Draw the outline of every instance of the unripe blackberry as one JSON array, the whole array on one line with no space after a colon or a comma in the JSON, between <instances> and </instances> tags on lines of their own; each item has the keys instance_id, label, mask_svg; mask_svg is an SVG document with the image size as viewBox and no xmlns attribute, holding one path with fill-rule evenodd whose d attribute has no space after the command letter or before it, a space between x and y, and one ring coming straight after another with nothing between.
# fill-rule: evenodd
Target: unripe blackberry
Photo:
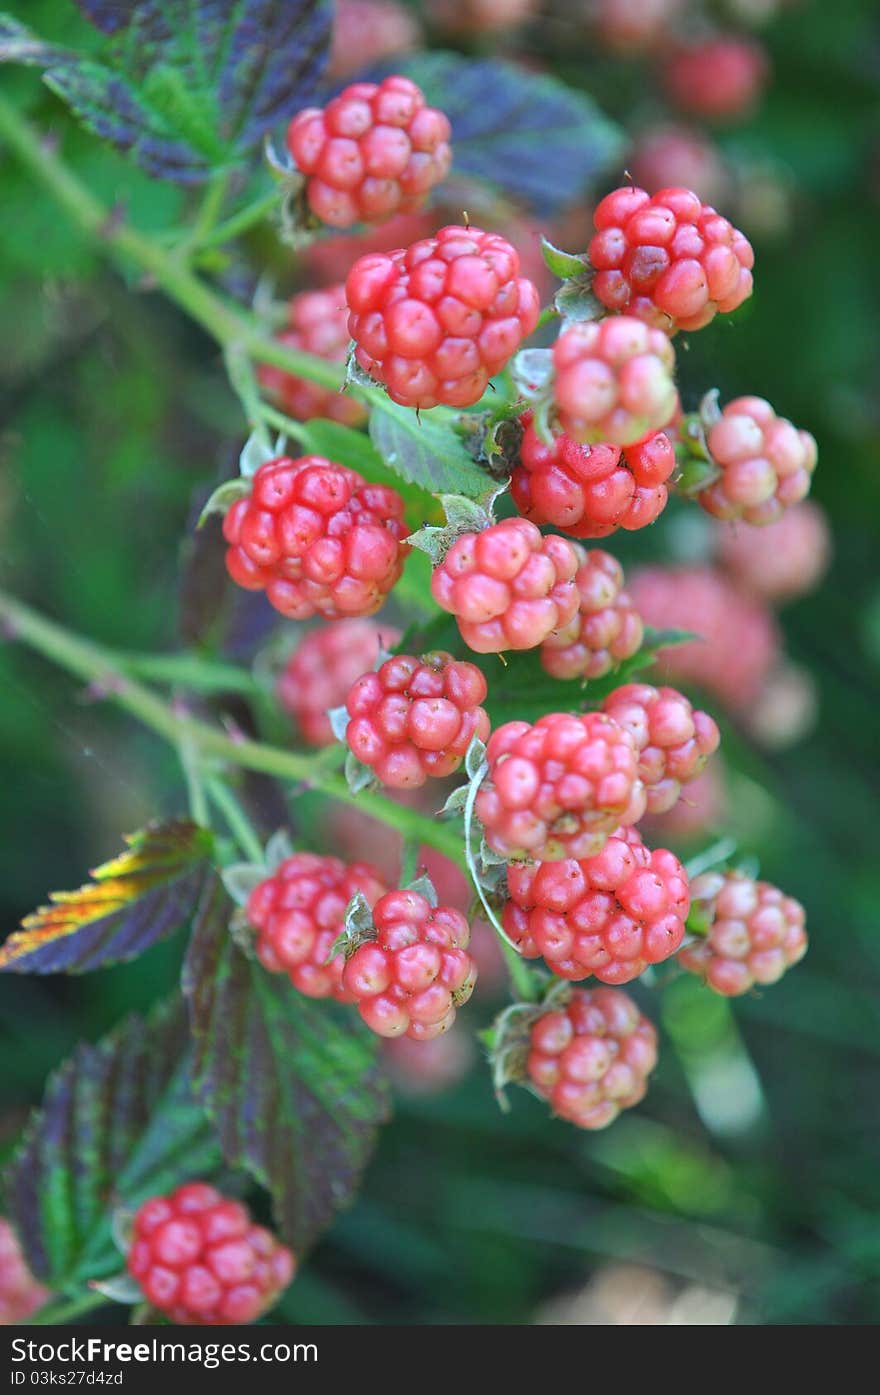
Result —
<instances>
[{"instance_id":1,"label":"unripe blackberry","mask_svg":"<svg viewBox=\"0 0 880 1395\"><path fill-rule=\"evenodd\" d=\"M520 420L524 428L519 459L511 477L511 494L519 513L539 525L551 524L576 538L601 538L621 528L632 531L650 525L664 509L669 495L666 484L676 465L675 451L667 434L658 431L639 443L622 448L603 443L591 446L579 443L564 434L557 435L550 444L542 440L532 423L532 412L526 412Z\"/></svg>"},{"instance_id":2,"label":"unripe blackberry","mask_svg":"<svg viewBox=\"0 0 880 1395\"><path fill-rule=\"evenodd\" d=\"M332 78L344 78L354 73L371 68L385 58L411 51L419 46L421 39L420 24L414 12L396 0L336 0L328 74Z\"/></svg>"},{"instance_id":3,"label":"unripe blackberry","mask_svg":"<svg viewBox=\"0 0 880 1395\"><path fill-rule=\"evenodd\" d=\"M293 296L288 305L288 327L276 336L279 343L341 365L346 362L350 341L347 326L348 315L343 284L322 290L305 291ZM352 426L366 419L366 408L351 395L310 382L273 365L261 365L258 370L259 382L288 416L301 421L323 416Z\"/></svg>"},{"instance_id":4,"label":"unripe blackberry","mask_svg":"<svg viewBox=\"0 0 880 1395\"><path fill-rule=\"evenodd\" d=\"M680 952L679 959L683 967L704 979L707 985L723 996L740 996L756 986L773 984L806 954L805 912L802 906L773 886L738 872L708 872L694 879L691 889L694 908L705 916L708 922L708 932Z\"/></svg>"},{"instance_id":5,"label":"unripe blackberry","mask_svg":"<svg viewBox=\"0 0 880 1395\"><path fill-rule=\"evenodd\" d=\"M697 330L708 324L718 311L731 312L751 295L754 255L748 239L688 188L666 188L651 197L645 190L631 185L614 190L599 203L594 214L595 234L588 245L588 258L594 270L592 289L598 300L612 312L633 316L672 335L679 330Z\"/></svg>"},{"instance_id":6,"label":"unripe blackberry","mask_svg":"<svg viewBox=\"0 0 880 1395\"><path fill-rule=\"evenodd\" d=\"M250 495L233 503L224 518L223 533L229 545L225 562L232 579L247 590L264 590L273 607L289 618L304 620L318 613L327 618L370 615L379 609L400 575L408 548L402 541L407 533L403 501L395 489L366 482L356 471L314 454L296 459L280 457L263 464L254 475Z\"/></svg>"},{"instance_id":7,"label":"unripe blackberry","mask_svg":"<svg viewBox=\"0 0 880 1395\"><path fill-rule=\"evenodd\" d=\"M682 793L682 787L701 773L711 755L719 748L720 736L717 725L707 713L694 709L688 699L674 688L653 686L643 683L630 683L616 689L604 700L603 709L632 735L639 752L639 774L645 786L647 801L647 812L654 815L666 812L677 803Z\"/></svg>"},{"instance_id":8,"label":"unripe blackberry","mask_svg":"<svg viewBox=\"0 0 880 1395\"><path fill-rule=\"evenodd\" d=\"M622 55L640 54L660 46L669 33L670 28L682 10L684 0L593 0L594 25L598 39L604 47Z\"/></svg>"},{"instance_id":9,"label":"unripe blackberry","mask_svg":"<svg viewBox=\"0 0 880 1395\"><path fill-rule=\"evenodd\" d=\"M476 797L475 810L483 825L487 845L504 857L550 861L591 856L601 850L608 836L618 825L636 823L645 811L645 792L638 774L638 754L632 736L605 714L592 712L580 715L548 714L532 724L522 721L508 722L493 732L487 747L488 773Z\"/></svg>"},{"instance_id":10,"label":"unripe blackberry","mask_svg":"<svg viewBox=\"0 0 880 1395\"><path fill-rule=\"evenodd\" d=\"M720 756L707 765L688 785L682 796L672 809L655 818L648 816L640 825L640 830L646 838L691 843L722 827L727 822L729 801Z\"/></svg>"},{"instance_id":11,"label":"unripe blackberry","mask_svg":"<svg viewBox=\"0 0 880 1395\"><path fill-rule=\"evenodd\" d=\"M745 117L756 104L767 81L769 66L766 50L758 41L738 36L721 35L716 38L699 41L680 48L667 59L663 72L663 81L669 98L676 107L695 116L718 122L736 121Z\"/></svg>"},{"instance_id":12,"label":"unripe blackberry","mask_svg":"<svg viewBox=\"0 0 880 1395\"><path fill-rule=\"evenodd\" d=\"M577 613L579 598L574 579L578 569L578 557L572 542L554 535L542 536L537 526L525 520L509 518L479 531L459 535L432 573L431 595L442 609L455 616L464 641L478 654L537 648L552 631L568 623Z\"/></svg>"},{"instance_id":13,"label":"unripe blackberry","mask_svg":"<svg viewBox=\"0 0 880 1395\"><path fill-rule=\"evenodd\" d=\"M404 1095L417 1098L440 1094L461 1080L472 1066L474 1058L472 1037L454 1026L451 1030L427 1040L414 1039L406 1035L382 1040L384 1063L397 1089Z\"/></svg>"},{"instance_id":14,"label":"unripe blackberry","mask_svg":"<svg viewBox=\"0 0 880 1395\"><path fill-rule=\"evenodd\" d=\"M166 1197L154 1197L144 1203L135 1214L128 1269L153 1307L179 1325L216 1325L253 1323L274 1303L293 1278L295 1267L294 1255L267 1230L253 1223L246 1207L204 1183L196 1182L181 1186Z\"/></svg>"},{"instance_id":15,"label":"unripe blackberry","mask_svg":"<svg viewBox=\"0 0 880 1395\"><path fill-rule=\"evenodd\" d=\"M690 903L687 876L679 860L669 850L648 850L635 828L618 828L599 853L586 859L509 865L507 872L508 899L501 918L505 930L527 959L542 955L550 970L563 979L580 980L591 974L604 983L623 984L639 976L648 965L664 961L681 946Z\"/></svg>"},{"instance_id":16,"label":"unripe blackberry","mask_svg":"<svg viewBox=\"0 0 880 1395\"><path fill-rule=\"evenodd\" d=\"M348 620L329 623L307 633L288 660L278 680L277 690L279 701L296 723L304 740L314 746L332 745L335 739L327 712L343 704L354 681L374 667L381 649L390 649L399 641L400 632L392 627L369 620Z\"/></svg>"},{"instance_id":17,"label":"unripe blackberry","mask_svg":"<svg viewBox=\"0 0 880 1395\"><path fill-rule=\"evenodd\" d=\"M432 187L444 179L451 165L450 124L443 112L427 106L420 88L406 77L392 74L379 84L364 82L349 85L323 108L306 108L295 115L287 130L287 146L300 172L306 177L305 196L311 212L322 222L337 227L383 221L396 213L416 211Z\"/></svg>"},{"instance_id":18,"label":"unripe blackberry","mask_svg":"<svg viewBox=\"0 0 880 1395\"><path fill-rule=\"evenodd\" d=\"M721 203L730 192L731 179L720 151L701 131L685 126L670 125L658 127L653 125L636 136L628 164L635 184L653 194L670 187L683 187L694 190L706 204Z\"/></svg>"},{"instance_id":19,"label":"unripe blackberry","mask_svg":"<svg viewBox=\"0 0 880 1395\"><path fill-rule=\"evenodd\" d=\"M304 248L302 254L304 267L308 280L317 283L344 282L355 261L367 253L387 252L432 235L438 219L427 210L417 213L399 213L383 224L367 226L355 232L337 232L317 239Z\"/></svg>"},{"instance_id":20,"label":"unripe blackberry","mask_svg":"<svg viewBox=\"0 0 880 1395\"><path fill-rule=\"evenodd\" d=\"M486 678L475 665L438 650L418 658L408 655L394 655L374 671L364 673L354 682L344 702L350 719L344 739L354 756L373 771L380 782L390 788L413 789L422 786L428 777L443 778L457 771L474 736L488 740L490 720L480 704L487 698Z\"/></svg>"},{"instance_id":21,"label":"unripe blackberry","mask_svg":"<svg viewBox=\"0 0 880 1395\"><path fill-rule=\"evenodd\" d=\"M815 679L808 669L783 659L772 668L755 698L740 715L740 719L750 735L757 743L769 750L783 750L803 740L815 728L819 711L819 700Z\"/></svg>"},{"instance_id":22,"label":"unripe blackberry","mask_svg":"<svg viewBox=\"0 0 880 1395\"><path fill-rule=\"evenodd\" d=\"M381 1037L407 1036L420 1041L428 1041L448 1030L454 1021L457 1007L469 1001L478 971L468 951L469 927L465 915L450 907L433 907L425 897L412 890L395 890L383 895L372 908L376 937L359 945L348 958L343 973L343 984L367 1025Z\"/></svg>"},{"instance_id":23,"label":"unripe blackberry","mask_svg":"<svg viewBox=\"0 0 880 1395\"><path fill-rule=\"evenodd\" d=\"M648 567L631 572L628 582L629 593L645 624L657 629L680 629L694 633L700 638L660 651L657 660L658 672L667 680L694 684L717 696L731 711L745 708L758 696L780 652L781 639L773 616L762 604L740 592L723 574L708 567L688 566L674 568Z\"/></svg>"},{"instance_id":24,"label":"unripe blackberry","mask_svg":"<svg viewBox=\"0 0 880 1395\"><path fill-rule=\"evenodd\" d=\"M385 891L379 872L371 865L362 861L347 865L337 858L301 851L284 860L275 872L253 888L246 905L247 920L257 929L256 954L264 968L273 973L287 973L294 986L308 997L354 1001L343 985L344 955L340 952L329 959L332 947L344 930L346 912L351 899L360 892L371 907Z\"/></svg>"},{"instance_id":25,"label":"unripe blackberry","mask_svg":"<svg viewBox=\"0 0 880 1395\"><path fill-rule=\"evenodd\" d=\"M828 566L831 548L831 537L825 513L817 503L807 500L786 510L778 521L761 528L740 527L734 524L722 530L718 545L718 555L722 566L743 590L773 604L780 604L807 594L819 584Z\"/></svg>"},{"instance_id":26,"label":"unripe blackberry","mask_svg":"<svg viewBox=\"0 0 880 1395\"><path fill-rule=\"evenodd\" d=\"M603 676L641 648L644 632L641 619L623 588L624 576L620 564L609 554L598 549L590 551L578 548L581 563L575 578L580 602L579 611L569 623L552 632L540 647L540 658L543 668L555 678L592 680Z\"/></svg>"},{"instance_id":27,"label":"unripe blackberry","mask_svg":"<svg viewBox=\"0 0 880 1395\"><path fill-rule=\"evenodd\" d=\"M622 1110L636 1105L646 1093L647 1079L657 1062L657 1035L654 1027L625 993L606 987L589 990L574 990L566 1008L544 1013L532 1026L526 1072L537 1092L550 1103L555 1114L579 1127L592 1130L608 1126Z\"/></svg>"},{"instance_id":28,"label":"unripe blackberry","mask_svg":"<svg viewBox=\"0 0 880 1395\"><path fill-rule=\"evenodd\" d=\"M576 322L561 332L552 349L555 375L554 396L561 431L578 442L631 446L662 428L670 419L676 407L676 391L672 376L676 357L668 334L630 315L618 315L598 321Z\"/></svg>"},{"instance_id":29,"label":"unripe blackberry","mask_svg":"<svg viewBox=\"0 0 880 1395\"><path fill-rule=\"evenodd\" d=\"M536 326L540 308L536 287L519 273L519 255L505 238L478 228L450 225L404 249L361 257L350 270L346 284L350 333L355 342L357 362L373 379L384 385L393 400L405 406L427 409L441 403L455 407L467 407L480 399L491 377L501 370Z\"/></svg>"},{"instance_id":30,"label":"unripe blackberry","mask_svg":"<svg viewBox=\"0 0 880 1395\"><path fill-rule=\"evenodd\" d=\"M428 8L432 22L445 31L464 36L479 36L516 28L531 19L537 7L537 0L429 0Z\"/></svg>"},{"instance_id":31,"label":"unripe blackberry","mask_svg":"<svg viewBox=\"0 0 880 1395\"><path fill-rule=\"evenodd\" d=\"M778 522L786 508L801 502L809 492L817 457L816 441L809 432L795 428L789 420L777 416L769 402L757 397L742 397L729 402L707 433L706 442L713 462L721 471L720 477L697 494L698 501L707 512L722 520L743 519L746 523L762 525Z\"/></svg>"},{"instance_id":32,"label":"unripe blackberry","mask_svg":"<svg viewBox=\"0 0 880 1395\"><path fill-rule=\"evenodd\" d=\"M9 1222L0 1216L0 1325L17 1325L27 1321L31 1315L48 1301L50 1294L31 1273L15 1232Z\"/></svg>"}]
</instances>

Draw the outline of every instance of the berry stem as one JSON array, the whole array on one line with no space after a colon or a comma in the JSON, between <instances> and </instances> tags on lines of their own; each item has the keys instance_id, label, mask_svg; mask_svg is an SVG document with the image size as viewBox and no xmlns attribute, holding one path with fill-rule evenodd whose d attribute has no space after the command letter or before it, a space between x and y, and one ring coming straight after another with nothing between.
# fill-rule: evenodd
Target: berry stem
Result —
<instances>
[{"instance_id":1,"label":"berry stem","mask_svg":"<svg viewBox=\"0 0 880 1395\"><path fill-rule=\"evenodd\" d=\"M464 869L466 864L460 828L413 811L375 791L365 790L353 794L342 775L326 768L322 752L315 757L274 747L239 735L233 736L209 722L185 714L162 699L159 695L124 672L124 663L112 652L54 623L7 593L0 591L0 622L10 637L15 637L51 661L89 683L97 685L109 697L178 749L186 741L200 759L213 756L228 764L252 770L315 789L340 802L356 806L366 814L409 837L434 847Z\"/></svg>"},{"instance_id":2,"label":"berry stem","mask_svg":"<svg viewBox=\"0 0 880 1395\"><path fill-rule=\"evenodd\" d=\"M92 1290L85 1290L71 1298L51 1301L27 1318L27 1323L35 1325L57 1325L66 1324L72 1319L103 1306L109 1306L110 1301L102 1293Z\"/></svg>"},{"instance_id":3,"label":"berry stem","mask_svg":"<svg viewBox=\"0 0 880 1395\"><path fill-rule=\"evenodd\" d=\"M535 1002L541 999L541 983L523 959L519 952L512 948L507 940L501 940L501 948L512 985L519 1000L525 1002Z\"/></svg>"},{"instance_id":4,"label":"berry stem","mask_svg":"<svg viewBox=\"0 0 880 1395\"><path fill-rule=\"evenodd\" d=\"M257 864L262 864L264 857L263 844L242 804L226 781L218 777L211 777L205 781L205 787L209 796L223 816L241 851L248 860Z\"/></svg>"}]
</instances>

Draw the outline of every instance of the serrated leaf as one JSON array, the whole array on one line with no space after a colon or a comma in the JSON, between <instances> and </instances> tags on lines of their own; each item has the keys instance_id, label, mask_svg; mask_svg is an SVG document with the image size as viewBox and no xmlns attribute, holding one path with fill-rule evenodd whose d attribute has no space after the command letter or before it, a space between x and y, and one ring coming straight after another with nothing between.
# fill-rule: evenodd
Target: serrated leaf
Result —
<instances>
[{"instance_id":1,"label":"serrated leaf","mask_svg":"<svg viewBox=\"0 0 880 1395\"><path fill-rule=\"evenodd\" d=\"M429 875L426 873L411 881L405 889L425 898L433 907L437 907L439 903L438 894L434 885Z\"/></svg>"},{"instance_id":2,"label":"serrated leaf","mask_svg":"<svg viewBox=\"0 0 880 1395\"><path fill-rule=\"evenodd\" d=\"M49 1081L41 1108L33 1114L23 1141L3 1176L4 1208L15 1226L32 1271L53 1289L109 1277L119 1270L119 1254L113 1239L113 1211L121 1204L133 1206L185 1179L214 1176L222 1163L220 1150L202 1109L194 1099L188 1075L186 1018L178 1007L161 1009L148 1020L132 1017L96 1045L81 1044Z\"/></svg>"},{"instance_id":3,"label":"serrated leaf","mask_svg":"<svg viewBox=\"0 0 880 1395\"><path fill-rule=\"evenodd\" d=\"M94 881L73 892L50 893L50 903L24 919L22 930L12 933L0 949L0 971L23 973L81 973L132 959L191 921L213 875L210 860L213 844L211 833L186 819L153 825L126 838L127 848L121 855L93 870Z\"/></svg>"},{"instance_id":4,"label":"serrated leaf","mask_svg":"<svg viewBox=\"0 0 880 1395\"><path fill-rule=\"evenodd\" d=\"M420 85L429 103L442 109L451 120L454 175L468 175L489 183L547 215L580 200L592 181L621 154L624 143L623 134L584 93L571 89L556 78L495 58L468 58L448 52L431 52L396 58L382 67L382 73L402 72Z\"/></svg>"},{"instance_id":5,"label":"serrated leaf","mask_svg":"<svg viewBox=\"0 0 880 1395\"><path fill-rule=\"evenodd\" d=\"M371 413L369 425L370 437L384 462L396 475L432 494L460 495L475 499L484 495L491 481L488 475L476 465L459 436L446 422L442 413L418 413L389 401Z\"/></svg>"},{"instance_id":6,"label":"serrated leaf","mask_svg":"<svg viewBox=\"0 0 880 1395\"><path fill-rule=\"evenodd\" d=\"M47 45L5 16L0 24L0 61L24 62L44 69L44 80L91 130L127 152L149 173L183 184L200 182L255 149L272 126L306 104L316 90L326 61L332 21L332 0L146 0L124 5L105 0L76 0L86 16L108 39L96 58Z\"/></svg>"},{"instance_id":7,"label":"serrated leaf","mask_svg":"<svg viewBox=\"0 0 880 1395\"><path fill-rule=\"evenodd\" d=\"M419 517L427 504L425 488L417 482L413 483L402 480L401 475L385 463L375 444L367 433L328 419L314 418L304 426L302 437L304 450L321 455L356 470L372 483L389 485L397 489L406 503L408 516Z\"/></svg>"},{"instance_id":8,"label":"serrated leaf","mask_svg":"<svg viewBox=\"0 0 880 1395\"><path fill-rule=\"evenodd\" d=\"M284 976L271 974L239 953L229 936L208 925L193 937L183 976L196 1046L195 1078L199 1094L215 1123L228 1162L245 1168L271 1192L276 1221L285 1240L301 1253L331 1221L336 1210L350 1202L373 1146L378 1125L388 1116L388 1092L377 1059L378 1042L353 1013L326 1002L317 1003L297 992Z\"/></svg>"}]
</instances>

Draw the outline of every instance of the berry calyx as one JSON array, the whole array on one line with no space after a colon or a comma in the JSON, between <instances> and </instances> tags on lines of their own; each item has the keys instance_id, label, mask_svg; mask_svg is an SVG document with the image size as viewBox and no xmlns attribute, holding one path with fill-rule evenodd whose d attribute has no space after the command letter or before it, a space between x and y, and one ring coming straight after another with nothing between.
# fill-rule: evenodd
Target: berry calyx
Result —
<instances>
[{"instance_id":1,"label":"berry calyx","mask_svg":"<svg viewBox=\"0 0 880 1395\"><path fill-rule=\"evenodd\" d=\"M529 1079L538 1094L549 1101L555 1114L579 1127L592 1130L607 1127L621 1111L638 1103L646 1093L647 1079L657 1062L657 1035L654 1027L625 993L604 986L590 990L574 989L566 1007L542 1013L532 1025L526 1068Z\"/></svg>"},{"instance_id":2,"label":"berry calyx","mask_svg":"<svg viewBox=\"0 0 880 1395\"><path fill-rule=\"evenodd\" d=\"M720 477L709 483L695 495L705 511L722 520L741 519L748 524L761 525L777 522L783 515L785 509L802 501L808 495L817 459L816 441L808 431L798 429L787 419L777 416L771 404L762 398L745 396L728 403L706 433L706 445L711 461L720 472Z\"/></svg>"},{"instance_id":3,"label":"berry calyx","mask_svg":"<svg viewBox=\"0 0 880 1395\"><path fill-rule=\"evenodd\" d=\"M328 746L335 740L327 712L344 703L352 683L375 665L381 649L389 649L399 641L400 633L393 627L363 619L333 621L307 633L287 662L277 684L278 700L296 723L304 740L313 746Z\"/></svg>"},{"instance_id":4,"label":"berry calyx","mask_svg":"<svg viewBox=\"0 0 880 1395\"><path fill-rule=\"evenodd\" d=\"M463 639L474 652L487 653L537 648L552 631L567 624L577 613L579 599L574 580L579 562L573 543L556 535L543 536L533 522L514 517L489 526L478 532L466 532L457 537L431 575L431 594L442 609L455 616Z\"/></svg>"},{"instance_id":5,"label":"berry calyx","mask_svg":"<svg viewBox=\"0 0 880 1395\"><path fill-rule=\"evenodd\" d=\"M520 420L524 428L519 459L511 477L511 494L519 513L538 525L551 524L575 538L601 538L621 528L634 531L650 525L665 508L668 498L667 481L675 468L676 460L674 447L665 432L656 432L637 444L623 447L602 443L591 446L579 443L565 434L556 435L550 443L543 441L534 426L532 412L525 413Z\"/></svg>"},{"instance_id":6,"label":"berry calyx","mask_svg":"<svg viewBox=\"0 0 880 1395\"><path fill-rule=\"evenodd\" d=\"M773 984L805 955L808 945L805 929L805 913L801 904L766 882L757 881L741 872L709 872L695 878L691 886L693 909L707 927L706 933L681 951L678 959L686 970L703 978L707 985L722 996L740 996L756 986Z\"/></svg>"},{"instance_id":7,"label":"berry calyx","mask_svg":"<svg viewBox=\"0 0 880 1395\"><path fill-rule=\"evenodd\" d=\"M501 915L504 929L526 958L542 956L552 972L564 979L579 980L591 974L604 983L621 984L636 978L649 965L668 959L681 945L690 904L687 877L679 860L666 849L648 850L635 828L621 828L609 837L600 853L585 859L510 865L507 870L508 900Z\"/></svg>"},{"instance_id":8,"label":"berry calyx","mask_svg":"<svg viewBox=\"0 0 880 1395\"><path fill-rule=\"evenodd\" d=\"M639 774L645 786L648 814L657 815L671 809L680 798L683 786L701 773L711 755L719 748L720 734L717 725L707 713L693 708L689 700L674 688L632 682L616 689L604 700L603 709L632 735L639 752Z\"/></svg>"},{"instance_id":9,"label":"berry calyx","mask_svg":"<svg viewBox=\"0 0 880 1395\"><path fill-rule=\"evenodd\" d=\"M362 943L348 956L343 973L343 984L367 1025L381 1037L407 1036L424 1042L445 1033L455 1020L456 1008L469 1000L477 978L477 966L468 951L469 927L466 917L453 907L437 906L413 889L390 891L375 903L372 915L375 937Z\"/></svg>"},{"instance_id":10,"label":"berry calyx","mask_svg":"<svg viewBox=\"0 0 880 1395\"><path fill-rule=\"evenodd\" d=\"M223 1197L215 1188L199 1181L180 1186L168 1196L151 1198L136 1211L127 1266L151 1305L179 1325L244 1324L254 1322L271 1306L290 1283L295 1269L294 1255L266 1229L253 1223L247 1208L240 1202Z\"/></svg>"},{"instance_id":11,"label":"berry calyx","mask_svg":"<svg viewBox=\"0 0 880 1395\"><path fill-rule=\"evenodd\" d=\"M672 335L679 330L697 330L708 324L718 312L731 312L752 294L754 254L746 237L688 188L665 188L652 196L636 186L624 186L605 196L593 214L596 231L588 246L588 258L594 270L591 290L610 311L631 315Z\"/></svg>"},{"instance_id":12,"label":"berry calyx","mask_svg":"<svg viewBox=\"0 0 880 1395\"><path fill-rule=\"evenodd\" d=\"M305 198L312 213L324 224L343 228L359 222L379 223L399 212L413 212L422 205L429 191L446 177L452 162L450 122L440 110L427 106L420 88L405 76L391 75L378 84L365 82L351 84L323 108L310 107L298 112L286 131L288 149L305 181Z\"/></svg>"},{"instance_id":13,"label":"berry calyx","mask_svg":"<svg viewBox=\"0 0 880 1395\"><path fill-rule=\"evenodd\" d=\"M294 296L288 303L287 327L275 337L279 343L331 362L346 363L350 342L347 325L348 314L343 284L322 290L304 291ZM258 367L258 379L266 391L287 415L297 420L306 421L316 417L325 417L350 425L357 425L366 418L366 408L350 395L310 382L273 365L264 364Z\"/></svg>"},{"instance_id":14,"label":"berry calyx","mask_svg":"<svg viewBox=\"0 0 880 1395\"><path fill-rule=\"evenodd\" d=\"M409 655L395 655L384 662L377 671L363 673L353 684L344 702L350 719L344 737L352 754L372 771L383 785L401 790L421 787L428 777L443 778L457 771L474 736L488 740L490 720L481 705L488 695L484 674L474 665L437 650L420 658Z\"/></svg>"},{"instance_id":15,"label":"berry calyx","mask_svg":"<svg viewBox=\"0 0 880 1395\"><path fill-rule=\"evenodd\" d=\"M450 225L404 249L360 257L347 276L346 295L351 314L348 322L358 364L401 405L426 409L441 403L456 407L467 407L480 399L491 377L502 369L538 323L539 296L532 282L519 275L519 257L513 246L501 236L477 228Z\"/></svg>"},{"instance_id":16,"label":"berry calyx","mask_svg":"<svg viewBox=\"0 0 880 1395\"><path fill-rule=\"evenodd\" d=\"M522 721L507 722L493 733L486 748L487 774L475 798L475 812L483 825L486 844L503 857L553 861L590 856L600 851L610 834L618 825L636 823L645 811L645 792L638 774L638 753L631 735L604 713L593 712L580 715L547 714L533 724Z\"/></svg>"},{"instance_id":17,"label":"berry calyx","mask_svg":"<svg viewBox=\"0 0 880 1395\"><path fill-rule=\"evenodd\" d=\"M543 668L555 678L592 680L603 676L637 652L642 644L644 629L641 619L625 590L623 569L614 557L599 549L588 550L577 548L580 564L575 580L580 602L577 614L566 624L551 633L540 647L540 660Z\"/></svg>"},{"instance_id":18,"label":"berry calyx","mask_svg":"<svg viewBox=\"0 0 880 1395\"><path fill-rule=\"evenodd\" d=\"M595 321L574 323L564 330L555 342L552 353L555 372L554 398L560 429L577 442L626 446L636 444L667 424L675 411L677 396L672 376L675 362L674 350L667 333L630 315L618 315Z\"/></svg>"},{"instance_id":19,"label":"berry calyx","mask_svg":"<svg viewBox=\"0 0 880 1395\"><path fill-rule=\"evenodd\" d=\"M257 931L255 950L260 963L271 973L286 973L295 987L309 997L354 1001L343 985L344 955L340 952L330 957L333 946L343 932L348 905L359 892L371 907L386 890L379 872L370 863L358 862L347 865L338 858L302 851L284 860L273 874L258 884L250 893L244 910L248 921Z\"/></svg>"},{"instance_id":20,"label":"berry calyx","mask_svg":"<svg viewBox=\"0 0 880 1395\"><path fill-rule=\"evenodd\" d=\"M295 459L280 457L264 463L253 476L251 494L234 502L224 517L223 533L228 545L225 564L233 580L247 590L264 590L273 607L289 618L303 620L319 613L327 618L370 615L379 609L399 577L407 551L403 500L393 488L368 483L355 471L315 454Z\"/></svg>"}]
</instances>

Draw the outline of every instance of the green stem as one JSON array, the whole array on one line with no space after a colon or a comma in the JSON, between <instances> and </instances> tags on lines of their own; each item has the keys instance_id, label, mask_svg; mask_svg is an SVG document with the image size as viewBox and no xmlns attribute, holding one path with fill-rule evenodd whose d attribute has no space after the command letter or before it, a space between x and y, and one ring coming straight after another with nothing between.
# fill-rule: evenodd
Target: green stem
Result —
<instances>
[{"instance_id":1,"label":"green stem","mask_svg":"<svg viewBox=\"0 0 880 1395\"><path fill-rule=\"evenodd\" d=\"M540 329L560 316L560 312L555 305L551 303L542 310L537 323L536 329Z\"/></svg>"},{"instance_id":2,"label":"green stem","mask_svg":"<svg viewBox=\"0 0 880 1395\"><path fill-rule=\"evenodd\" d=\"M114 652L114 662L125 672L152 681L190 689L204 694L237 693L250 698L259 698L263 692L261 685L250 672L232 663L201 657L196 654L162 654Z\"/></svg>"},{"instance_id":3,"label":"green stem","mask_svg":"<svg viewBox=\"0 0 880 1395\"><path fill-rule=\"evenodd\" d=\"M27 1319L28 1323L36 1325L56 1325L65 1323L85 1313L110 1303L106 1296L94 1290L86 1290L70 1299L51 1301Z\"/></svg>"},{"instance_id":4,"label":"green stem","mask_svg":"<svg viewBox=\"0 0 880 1395\"><path fill-rule=\"evenodd\" d=\"M242 736L234 736L208 722L181 713L124 671L124 664L110 651L67 630L0 590L0 619L10 634L50 660L88 683L97 683L110 698L178 749L186 741L201 759L213 757L219 761L314 788L337 801L358 807L361 811L403 834L436 848L464 869L466 864L460 829L402 806L382 794L367 789L353 794L342 775L323 767L320 759L265 744Z\"/></svg>"},{"instance_id":5,"label":"green stem","mask_svg":"<svg viewBox=\"0 0 880 1395\"><path fill-rule=\"evenodd\" d=\"M541 996L541 984L522 956L505 941L499 937L499 941L509 976L517 997L522 1001L529 1002L539 1001Z\"/></svg>"},{"instance_id":6,"label":"green stem","mask_svg":"<svg viewBox=\"0 0 880 1395\"><path fill-rule=\"evenodd\" d=\"M184 240L179 249L186 255L203 247L214 229L223 206L229 185L229 174L221 173L214 176L208 184L190 233Z\"/></svg>"},{"instance_id":7,"label":"green stem","mask_svg":"<svg viewBox=\"0 0 880 1395\"><path fill-rule=\"evenodd\" d=\"M264 857L263 845L243 806L226 782L218 777L211 777L205 782L208 794L222 814L230 830L233 834L244 856L251 862L262 864Z\"/></svg>"},{"instance_id":8,"label":"green stem","mask_svg":"<svg viewBox=\"0 0 880 1395\"><path fill-rule=\"evenodd\" d=\"M280 202L280 190L276 187L232 215L217 226L201 243L201 249L221 246L234 239L265 218Z\"/></svg>"}]
</instances>

